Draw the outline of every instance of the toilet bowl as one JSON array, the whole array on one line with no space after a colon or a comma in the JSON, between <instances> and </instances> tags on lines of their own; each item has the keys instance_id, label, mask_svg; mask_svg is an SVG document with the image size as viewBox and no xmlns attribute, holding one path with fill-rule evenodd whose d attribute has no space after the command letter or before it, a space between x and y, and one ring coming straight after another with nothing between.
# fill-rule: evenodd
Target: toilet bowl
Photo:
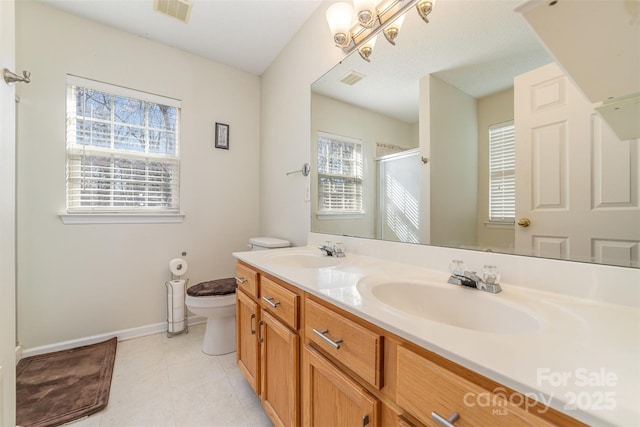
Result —
<instances>
[{"instance_id":1,"label":"toilet bowl","mask_svg":"<svg viewBox=\"0 0 640 427\"><path fill-rule=\"evenodd\" d=\"M229 278L200 283L187 289L187 294L185 298L185 303L190 312L196 315L206 317L207 321L202 349L205 354L214 355L220 355L230 353L236 350L235 329L235 290L236 286L235 279Z\"/></svg>"},{"instance_id":2,"label":"toilet bowl","mask_svg":"<svg viewBox=\"0 0 640 427\"><path fill-rule=\"evenodd\" d=\"M200 283L187 289L185 303L190 312L196 315L206 317L207 321L202 349L205 354L214 355L220 355L230 353L236 350L235 321L236 297L235 293L237 286L235 278L229 278ZM249 246L254 250L281 248L290 246L290 242L285 240L267 237L250 238Z\"/></svg>"}]
</instances>

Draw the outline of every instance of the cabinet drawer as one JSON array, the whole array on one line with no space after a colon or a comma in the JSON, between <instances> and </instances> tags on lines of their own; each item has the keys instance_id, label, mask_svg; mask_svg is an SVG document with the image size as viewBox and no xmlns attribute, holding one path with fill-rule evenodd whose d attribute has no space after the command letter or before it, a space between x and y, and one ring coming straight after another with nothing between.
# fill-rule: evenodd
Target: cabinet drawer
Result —
<instances>
[{"instance_id":1,"label":"cabinet drawer","mask_svg":"<svg viewBox=\"0 0 640 427\"><path fill-rule=\"evenodd\" d=\"M295 293L287 289L275 282L263 276L261 278L261 306L268 311L272 313L291 328L297 330L299 326L299 314L299 296Z\"/></svg>"},{"instance_id":2,"label":"cabinet drawer","mask_svg":"<svg viewBox=\"0 0 640 427\"><path fill-rule=\"evenodd\" d=\"M382 337L378 334L317 303L307 298L305 305L305 334L308 340L313 343L315 347L319 348L336 359L365 380L377 388L381 388L382 384L381 371Z\"/></svg>"},{"instance_id":3,"label":"cabinet drawer","mask_svg":"<svg viewBox=\"0 0 640 427\"><path fill-rule=\"evenodd\" d=\"M397 377L398 385L397 404L429 426L441 425L432 420L432 411L446 419L456 411L460 417L455 423L456 427L472 426L545 426L550 425L544 420L508 402L504 397L483 388L447 370L406 348L398 347L397 354ZM498 389L497 392L502 394L505 389Z\"/></svg>"},{"instance_id":4,"label":"cabinet drawer","mask_svg":"<svg viewBox=\"0 0 640 427\"><path fill-rule=\"evenodd\" d=\"M258 298L258 273L250 268L242 264L238 263L236 265L236 273L235 277L237 285L241 289L249 295L255 298Z\"/></svg>"}]
</instances>

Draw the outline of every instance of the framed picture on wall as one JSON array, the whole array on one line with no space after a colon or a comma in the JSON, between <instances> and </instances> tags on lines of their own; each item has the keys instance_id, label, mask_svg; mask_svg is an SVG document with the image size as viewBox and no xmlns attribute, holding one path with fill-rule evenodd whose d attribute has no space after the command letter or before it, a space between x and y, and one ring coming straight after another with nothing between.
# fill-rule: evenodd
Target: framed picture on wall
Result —
<instances>
[{"instance_id":1,"label":"framed picture on wall","mask_svg":"<svg viewBox=\"0 0 640 427\"><path fill-rule=\"evenodd\" d=\"M229 126L230 125L216 122L215 125L215 148L229 149Z\"/></svg>"}]
</instances>

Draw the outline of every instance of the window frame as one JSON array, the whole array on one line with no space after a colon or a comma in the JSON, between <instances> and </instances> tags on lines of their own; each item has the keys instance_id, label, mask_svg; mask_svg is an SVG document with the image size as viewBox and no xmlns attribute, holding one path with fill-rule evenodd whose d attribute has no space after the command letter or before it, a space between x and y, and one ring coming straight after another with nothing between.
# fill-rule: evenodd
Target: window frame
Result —
<instances>
[{"instance_id":1,"label":"window frame","mask_svg":"<svg viewBox=\"0 0 640 427\"><path fill-rule=\"evenodd\" d=\"M66 183L65 212L59 215L65 224L90 223L103 223L180 222L184 217L180 212L180 129L181 101L175 99L72 75L67 75L66 90L67 95L65 151L66 169ZM139 185L145 185L144 194L147 198L151 192L148 176L150 166L154 164L171 167L171 174L168 183L171 200L170 206L117 206L118 202L127 203L114 197L115 185L109 187L110 197L108 206L80 206L77 200L73 200L71 192L81 190L81 177L71 178L71 167L81 165L82 156L93 156L109 159L110 164L109 168L115 168L115 162L143 162L145 175ZM76 143L76 120L89 120L76 113L75 94L77 87L102 92L112 97L128 98L142 103L145 112L143 124L116 121L112 115L110 119L104 119L104 123L110 127L110 147L104 147ZM174 134L175 149L173 153L154 153L150 150L149 131L161 132L161 129L155 129L150 123L146 114L149 107L154 105L175 108L175 128L169 132ZM144 135L144 151L132 150L115 146L112 128L121 125L139 128ZM103 120L93 119L89 121L96 123ZM123 182L137 183L137 179ZM134 172L142 172L142 169L133 169Z\"/></svg>"}]
</instances>

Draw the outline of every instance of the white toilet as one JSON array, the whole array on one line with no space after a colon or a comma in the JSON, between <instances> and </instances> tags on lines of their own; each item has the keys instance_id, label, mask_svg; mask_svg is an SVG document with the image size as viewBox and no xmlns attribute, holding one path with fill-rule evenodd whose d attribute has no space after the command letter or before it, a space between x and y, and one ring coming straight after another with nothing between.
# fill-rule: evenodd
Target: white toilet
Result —
<instances>
[{"instance_id":1,"label":"white toilet","mask_svg":"<svg viewBox=\"0 0 640 427\"><path fill-rule=\"evenodd\" d=\"M185 301L189 311L196 315L207 317L207 322L202 349L205 354L214 355L220 355L230 353L236 350L235 323L235 306L236 301L235 290L237 286L234 278L228 278L201 283L188 288ZM289 247L291 243L285 240L267 237L251 238L249 245L252 250L256 250Z\"/></svg>"}]
</instances>

